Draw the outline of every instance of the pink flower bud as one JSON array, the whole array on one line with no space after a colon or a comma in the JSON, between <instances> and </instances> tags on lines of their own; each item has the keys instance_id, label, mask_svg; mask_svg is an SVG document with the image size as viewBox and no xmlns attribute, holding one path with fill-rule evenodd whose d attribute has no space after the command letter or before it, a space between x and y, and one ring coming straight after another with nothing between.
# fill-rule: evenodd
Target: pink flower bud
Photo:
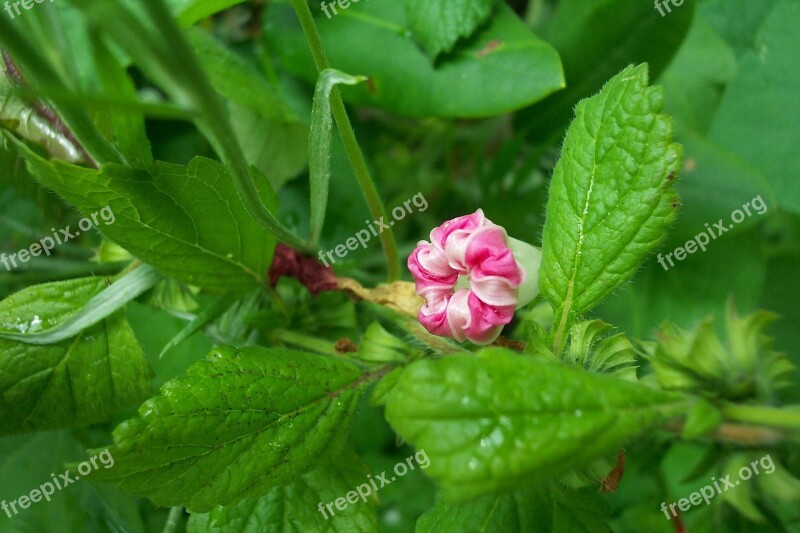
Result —
<instances>
[{"instance_id":1,"label":"pink flower bud","mask_svg":"<svg viewBox=\"0 0 800 533\"><path fill-rule=\"evenodd\" d=\"M508 237L505 229L487 219L479 208L475 213L450 220L431 231L431 242L421 241L408 259L408 267L415 279L417 293L426 300L419 312L419 320L428 331L434 334L453 338L461 342L467 340L482 345L491 343L498 337L503 327L511 321L515 310L530 302L538 293L538 272L541 259L541 251L527 244Z\"/></svg>"}]
</instances>

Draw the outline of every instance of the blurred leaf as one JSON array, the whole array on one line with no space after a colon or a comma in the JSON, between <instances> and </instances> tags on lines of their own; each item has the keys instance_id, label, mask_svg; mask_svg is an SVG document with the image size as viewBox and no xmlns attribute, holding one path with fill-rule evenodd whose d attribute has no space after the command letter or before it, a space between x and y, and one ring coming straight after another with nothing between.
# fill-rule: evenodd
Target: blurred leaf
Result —
<instances>
[{"instance_id":1,"label":"blurred leaf","mask_svg":"<svg viewBox=\"0 0 800 533\"><path fill-rule=\"evenodd\" d=\"M216 507L209 513L192 515L186 533L255 533L293 531L339 531L371 533L378 530L376 508L378 494L374 494L365 501L359 498L355 504L349 504L343 512L333 506L333 517L329 509L320 510L319 506L334 502L338 498L344 497L368 480L368 470L362 460L349 450L337 456L337 461L325 464L287 485L272 488L264 495L257 499L244 500L233 507Z\"/></svg>"},{"instance_id":2,"label":"blurred leaf","mask_svg":"<svg viewBox=\"0 0 800 533\"><path fill-rule=\"evenodd\" d=\"M717 33L721 35L732 48L738 57L755 48L755 41L758 30L773 7L783 0L762 0L755 2L748 0L705 0L698 5L698 13L713 26Z\"/></svg>"},{"instance_id":3,"label":"blurred leaf","mask_svg":"<svg viewBox=\"0 0 800 533\"><path fill-rule=\"evenodd\" d=\"M189 28L186 33L187 38L215 89L229 101L228 106L234 130L249 163L254 165L265 174L276 189L302 170L307 164L307 149L308 125L301 121L289 107L277 90L249 63L206 32L197 28Z\"/></svg>"},{"instance_id":4,"label":"blurred leaf","mask_svg":"<svg viewBox=\"0 0 800 533\"><path fill-rule=\"evenodd\" d=\"M430 61L411 39L404 7L406 0L387 2L363 2L337 14L335 21L322 20L318 28L331 63L341 70L367 75L371 81L371 86L343 92L343 97L351 103L380 107L406 116L479 117L507 112L539 100L564 85L559 58L554 50L536 37L508 7L501 5L486 27L482 29L451 58L434 68ZM316 80L316 71L305 40L293 13L281 6L274 6L266 13L265 30L271 44L280 54L285 66L311 83Z\"/></svg>"},{"instance_id":5,"label":"blurred leaf","mask_svg":"<svg viewBox=\"0 0 800 533\"><path fill-rule=\"evenodd\" d=\"M160 162L156 163L147 171L110 164L97 171L55 161L46 161L25 148L24 152L31 171L43 185L53 190L86 214L109 206L116 220L102 227L104 234L135 256L153 265L165 274L187 283L209 288L230 290L263 284L274 251L275 241L246 211L235 190L225 167L214 161L199 157L193 159L187 167ZM274 205L274 197L263 200Z\"/></svg>"},{"instance_id":6,"label":"blurred leaf","mask_svg":"<svg viewBox=\"0 0 800 533\"><path fill-rule=\"evenodd\" d=\"M688 413L681 435L683 439L690 440L697 439L715 430L723 420L722 414L717 408L707 401L700 399Z\"/></svg>"},{"instance_id":7,"label":"blurred leaf","mask_svg":"<svg viewBox=\"0 0 800 533\"><path fill-rule=\"evenodd\" d=\"M658 391L609 377L591 374L554 363L545 362L500 349L485 349L476 356L452 355L440 360L421 360L408 366L389 395L386 410L387 419L400 436L428 454L431 464L425 472L438 481L453 500L460 500L520 486L532 479L547 480L581 466L590 460L616 451L621 446L687 409L687 397Z\"/></svg>"},{"instance_id":8,"label":"blurred leaf","mask_svg":"<svg viewBox=\"0 0 800 533\"><path fill-rule=\"evenodd\" d=\"M170 352L169 357L159 358L158 355L166 344L185 327L185 321L162 310L132 301L126 309L126 316L144 352L155 372L154 386L157 390L167 381L173 378L184 375L191 365L203 359L205 355L210 351L213 345L203 334L197 333L184 340ZM158 328L152 325L158 323Z\"/></svg>"},{"instance_id":9,"label":"blurred leaf","mask_svg":"<svg viewBox=\"0 0 800 533\"><path fill-rule=\"evenodd\" d=\"M499 532L576 533L605 533L611 531L606 522L610 514L607 505L593 488L586 488L579 491L553 484L494 496L485 496L472 501L459 504L448 503L444 498L439 498L434 508L421 517L417 525L416 533L434 533L454 531Z\"/></svg>"},{"instance_id":10,"label":"blurred leaf","mask_svg":"<svg viewBox=\"0 0 800 533\"><path fill-rule=\"evenodd\" d=\"M166 344L159 354L159 358L163 357L169 351L217 318L236 301L237 297L234 293L226 293L216 299L207 306L200 310L194 318L186 324L184 328Z\"/></svg>"},{"instance_id":11,"label":"blurred leaf","mask_svg":"<svg viewBox=\"0 0 800 533\"><path fill-rule=\"evenodd\" d=\"M111 487L99 487L85 482L79 481L51 495L49 501L43 500L16 514L7 518L6 513L2 513L3 531L7 533L26 533L50 531L79 531L83 533L106 533L110 532L145 533L146 529L135 497L123 494ZM0 439L0 501L16 501L23 492L41 488L42 484L52 482L51 476L64 472L66 462L82 456L84 446L67 431L58 431Z\"/></svg>"},{"instance_id":12,"label":"blurred leaf","mask_svg":"<svg viewBox=\"0 0 800 533\"><path fill-rule=\"evenodd\" d=\"M546 40L558 51L564 66L567 88L547 98L518 114L514 121L530 136L539 141L556 137L569 123L574 108L578 101L596 93L608 79L630 64L648 63L651 79L656 80L679 48L689 30L693 17L695 0L687 0L667 16L661 16L652 2L623 0L562 0L555 15L544 28Z\"/></svg>"},{"instance_id":13,"label":"blurred leaf","mask_svg":"<svg viewBox=\"0 0 800 533\"><path fill-rule=\"evenodd\" d=\"M150 146L150 142L146 134L143 114L135 110L114 109L106 111L110 127L110 135L120 151L132 166L143 168L153 163L153 158ZM94 70L97 74L102 92L135 103L138 99L135 85L126 73L123 67L99 36L93 33L91 36L92 48L95 64Z\"/></svg>"},{"instance_id":14,"label":"blurred leaf","mask_svg":"<svg viewBox=\"0 0 800 533\"><path fill-rule=\"evenodd\" d=\"M795 177L800 174L800 154L796 146L796 139L800 138L800 108L795 100L800 88L800 77L786 74L800 72L800 34L795 30L800 24L800 4L794 1L782 1L775 6L758 32L754 49L743 55L738 74L726 91L710 133L710 139L735 152L762 171L774 188L782 207L796 214L800 214L800 182Z\"/></svg>"},{"instance_id":15,"label":"blurred leaf","mask_svg":"<svg viewBox=\"0 0 800 533\"><path fill-rule=\"evenodd\" d=\"M118 313L107 318L103 322L85 330L74 338L44 346L37 346L0 339L0 391L0 435L13 433L86 425L109 420L115 413L138 404L149 395L152 372L124 316ZM82 308L106 286L103 278L85 278L29 287L0 302L0 318L3 328L27 332L54 326Z\"/></svg>"},{"instance_id":16,"label":"blurred leaf","mask_svg":"<svg viewBox=\"0 0 800 533\"><path fill-rule=\"evenodd\" d=\"M742 480L739 473L741 468L750 468L750 464L751 454L742 452L731 455L728 459L719 477L722 479L727 477L734 487L726 487L724 491L720 494L721 498L750 520L756 522L760 523L766 520L754 502L755 483L751 480Z\"/></svg>"},{"instance_id":17,"label":"blurred leaf","mask_svg":"<svg viewBox=\"0 0 800 533\"><path fill-rule=\"evenodd\" d=\"M422 47L431 58L435 59L439 54L451 52L459 39L469 37L483 24L487 21L491 13L494 0L408 0L405 5L409 26L416 40L421 43Z\"/></svg>"},{"instance_id":18,"label":"blurred leaf","mask_svg":"<svg viewBox=\"0 0 800 533\"><path fill-rule=\"evenodd\" d=\"M183 26L190 26L203 19L226 9L232 6L247 2L245 0L166 0L166 4L177 17L179 23Z\"/></svg>"},{"instance_id":19,"label":"blurred leaf","mask_svg":"<svg viewBox=\"0 0 800 533\"><path fill-rule=\"evenodd\" d=\"M336 450L346 435L340 428L348 424L362 390L359 370L353 365L340 360L282 349L248 348L240 350L223 346L214 350L207 359L190 367L186 376L168 382L161 388L161 394L145 402L139 410L139 418L130 419L116 428L111 452L116 462L114 469L95 472L90 476L97 480L114 482L126 491L145 496L161 506L183 505L196 512L210 511L215 505L229 505L264 494L269 489L289 482L312 469L317 461Z\"/></svg>"},{"instance_id":20,"label":"blurred leaf","mask_svg":"<svg viewBox=\"0 0 800 533\"><path fill-rule=\"evenodd\" d=\"M765 276L761 237L757 232L750 232L716 240L702 253L691 254L666 272L653 256L635 279L635 283L625 286L603 304L600 313L604 320L617 325L632 337L649 338L659 324L668 319L684 327L691 326L706 317L721 311L730 295L734 295L737 305L743 312L754 310L758 305ZM675 246L684 246L684 240L669 240L664 246L664 253L672 252Z\"/></svg>"},{"instance_id":21,"label":"blurred leaf","mask_svg":"<svg viewBox=\"0 0 800 533\"><path fill-rule=\"evenodd\" d=\"M724 41L703 18L696 16L688 35L669 66L662 75L659 82L664 88L665 100L665 111L676 118L679 134L684 130L704 134L708 131L728 83L734 77L736 70L736 60L730 48Z\"/></svg>"},{"instance_id":22,"label":"blurred leaf","mask_svg":"<svg viewBox=\"0 0 800 533\"><path fill-rule=\"evenodd\" d=\"M567 329L575 317L592 308L633 276L643 260L664 237L676 214L677 200L673 187L674 178L680 167L680 146L672 143L672 121L660 113L662 103L661 88L647 86L647 68L643 65L628 68L609 81L599 94L578 104L575 119L567 134L551 183L542 248L543 256L539 286L556 310L555 351L559 355Z\"/></svg>"}]
</instances>

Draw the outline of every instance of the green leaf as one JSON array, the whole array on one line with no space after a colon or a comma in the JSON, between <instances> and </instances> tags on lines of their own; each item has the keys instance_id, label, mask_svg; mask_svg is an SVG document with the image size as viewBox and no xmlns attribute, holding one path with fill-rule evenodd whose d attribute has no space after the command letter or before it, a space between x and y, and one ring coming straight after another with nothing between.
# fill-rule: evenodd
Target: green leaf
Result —
<instances>
[{"instance_id":1,"label":"green leaf","mask_svg":"<svg viewBox=\"0 0 800 533\"><path fill-rule=\"evenodd\" d=\"M269 178L270 182L277 189L304 169L307 163L308 149L308 126L292 111L274 86L267 81L252 64L243 57L235 53L205 31L198 28L188 28L186 36L194 52L217 92L227 99L232 125L247 160Z\"/></svg>"},{"instance_id":2,"label":"green leaf","mask_svg":"<svg viewBox=\"0 0 800 533\"><path fill-rule=\"evenodd\" d=\"M152 372L123 314L117 313L70 339L45 346L38 346L0 339L0 411L0 435L15 433L86 425L110 420L113 415L142 401L150 392ZM0 302L0 323L4 329L15 329L22 332L51 327L72 316L102 291L106 284L103 278L84 278L29 287Z\"/></svg>"},{"instance_id":3,"label":"green leaf","mask_svg":"<svg viewBox=\"0 0 800 533\"><path fill-rule=\"evenodd\" d=\"M410 27L416 39L431 58L435 59L439 54L451 52L459 39L469 37L483 24L487 21L491 13L494 0L410 0L405 3L405 7Z\"/></svg>"},{"instance_id":4,"label":"green leaf","mask_svg":"<svg viewBox=\"0 0 800 533\"><path fill-rule=\"evenodd\" d=\"M584 533L605 533L611 531L607 524L610 513L608 506L594 488L575 490L553 483L504 494L481 497L464 503L450 503L444 498L439 498L434 507L420 518L417 524L416 533L434 533L454 531L491 532Z\"/></svg>"},{"instance_id":5,"label":"green leaf","mask_svg":"<svg viewBox=\"0 0 800 533\"><path fill-rule=\"evenodd\" d=\"M754 2L747 0L705 0L698 5L698 14L708 21L733 49L738 57L754 49L758 31L764 21L774 6L784 0L763 0L759 2Z\"/></svg>"},{"instance_id":6,"label":"green leaf","mask_svg":"<svg viewBox=\"0 0 800 533\"><path fill-rule=\"evenodd\" d=\"M104 117L109 123L109 137L113 138L118 149L132 166L143 168L153 163L153 158L150 143L145 130L145 123L143 114L139 111L134 109L107 110ZM94 61L92 70L99 78L99 83L104 94L109 94L121 99L132 102L138 101L138 97L134 83L126 73L123 66L117 59L107 45L96 33L92 32L90 36L91 42L91 50Z\"/></svg>"},{"instance_id":7,"label":"green leaf","mask_svg":"<svg viewBox=\"0 0 800 533\"><path fill-rule=\"evenodd\" d=\"M43 499L24 510L17 506L17 514L7 517L5 511L1 515L3 533L25 533L51 531L78 531L88 533L116 532L143 533L147 531L136 497L123 494L112 487L100 487L79 481L62 490L56 490L50 497L50 502ZM85 448L72 432L68 430L0 438L0 501L17 501L24 491L27 496L32 489L40 489L43 483L52 483L51 475L56 477L65 470L64 464L81 456Z\"/></svg>"},{"instance_id":8,"label":"green leaf","mask_svg":"<svg viewBox=\"0 0 800 533\"><path fill-rule=\"evenodd\" d=\"M485 349L477 355L452 355L440 360L421 360L407 367L389 395L386 408L387 419L400 436L428 454L431 464L425 472L439 482L452 499L458 500L518 487L532 479L545 479L563 474L595 458L614 453L624 444L651 431L669 418L685 411L690 404L686 396L662 392L606 376L593 374L499 349Z\"/></svg>"},{"instance_id":9,"label":"green leaf","mask_svg":"<svg viewBox=\"0 0 800 533\"><path fill-rule=\"evenodd\" d=\"M741 451L730 456L724 466L720 475L720 480L726 477L737 486L730 490L723 490L720 495L722 499L732 506L740 513L745 516L751 521L758 523L763 523L766 519L754 501L756 485L753 480L741 482L739 471L744 468L750 468L750 462L753 455Z\"/></svg>"},{"instance_id":10,"label":"green leaf","mask_svg":"<svg viewBox=\"0 0 800 533\"><path fill-rule=\"evenodd\" d=\"M216 299L201 310L164 346L158 357L161 358L170 350L219 317L235 303L239 296L234 293L225 293Z\"/></svg>"},{"instance_id":11,"label":"green leaf","mask_svg":"<svg viewBox=\"0 0 800 533\"><path fill-rule=\"evenodd\" d=\"M323 227L328 200L330 173L330 163L332 140L332 116L330 94L337 84L355 85L367 80L365 76L353 76L330 68L322 71L316 86L312 110L312 118L309 141L309 162L311 197L310 238L310 247L316 247Z\"/></svg>"},{"instance_id":12,"label":"green leaf","mask_svg":"<svg viewBox=\"0 0 800 533\"><path fill-rule=\"evenodd\" d=\"M151 267L146 264L130 272L99 293L90 300L74 314L59 321L52 327L47 328L43 331L31 331L27 329L21 333L7 333L8 325L0 324L0 339L6 339L36 345L44 345L56 343L72 337L94 325L122 308L129 302L154 286L160 278L159 274ZM7 320L13 318L6 315Z\"/></svg>"},{"instance_id":13,"label":"green leaf","mask_svg":"<svg viewBox=\"0 0 800 533\"><path fill-rule=\"evenodd\" d=\"M133 58L137 66L154 81L177 103L193 112L196 125L208 140L225 165L233 185L246 211L266 230L289 245L308 251L304 242L285 227L262 201L263 183L260 187L236 138L235 133L223 101L215 91L177 24L164 4L159 0L148 0L142 3L143 10L131 9L119 0L109 0L102 4L92 3L88 0L74 0L91 22Z\"/></svg>"},{"instance_id":14,"label":"green leaf","mask_svg":"<svg viewBox=\"0 0 800 533\"><path fill-rule=\"evenodd\" d=\"M674 117L681 130L705 134L708 130L724 94L728 82L734 77L736 69L736 59L731 49L725 42L703 18L697 16L684 42L668 67L659 78L659 83L664 87L665 101L665 110ZM690 159L687 148L686 159Z\"/></svg>"},{"instance_id":15,"label":"green leaf","mask_svg":"<svg viewBox=\"0 0 800 533\"><path fill-rule=\"evenodd\" d=\"M190 367L186 376L170 381L161 388L161 395L146 401L139 410L139 417L124 422L114 430L114 446L109 448L116 462L114 469L94 472L95 480L114 482L124 490L148 497L159 506L183 505L196 512L210 511L215 505L233 505L246 498L259 497L273 487L292 482L299 475L309 471L343 442L348 425L365 383L357 367L342 360L282 349L221 347L214 350L207 359Z\"/></svg>"},{"instance_id":16,"label":"green leaf","mask_svg":"<svg viewBox=\"0 0 800 533\"><path fill-rule=\"evenodd\" d=\"M293 531L339 531L371 533L378 530L378 522L375 510L377 503L377 494L370 495L365 501L359 498L355 504L349 503L344 512L332 506L333 515L324 505L343 497L368 480L368 468L355 453L348 451L335 460L299 477L291 484L270 489L265 495L257 499L245 500L232 507L217 506L209 513L191 515L187 529L187 533L275 533ZM319 504L323 504L324 514L319 509Z\"/></svg>"},{"instance_id":17,"label":"green leaf","mask_svg":"<svg viewBox=\"0 0 800 533\"><path fill-rule=\"evenodd\" d=\"M368 76L372 84L343 92L343 98L354 104L378 107L406 116L481 117L508 112L539 100L563 86L563 76L559 59L555 51L532 33L507 6L501 4L486 26L478 31L455 55L435 67L412 40L404 6L408 0L360 2L339 13L334 20L319 19L319 31L330 63L345 72L354 72ZM311 83L317 80L317 72L295 15L287 6L271 6L266 14L266 35L272 47L280 54L285 66Z\"/></svg>"},{"instance_id":18,"label":"green leaf","mask_svg":"<svg viewBox=\"0 0 800 533\"><path fill-rule=\"evenodd\" d=\"M781 206L795 214L800 214L800 182L795 178L800 172L800 158L795 141L800 135L800 107L796 105L796 95L800 89L800 77L786 74L797 72L800 67L800 55L794 52L800 47L800 36L795 30L800 24L800 5L793 1L782 1L774 7L757 34L755 48L742 56L737 76L728 86L708 138L738 154L763 172L773 186Z\"/></svg>"},{"instance_id":19,"label":"green leaf","mask_svg":"<svg viewBox=\"0 0 800 533\"><path fill-rule=\"evenodd\" d=\"M183 26L190 26L203 19L231 7L245 2L247 0L167 0L165 2L172 12L176 14L178 22Z\"/></svg>"},{"instance_id":20,"label":"green leaf","mask_svg":"<svg viewBox=\"0 0 800 533\"><path fill-rule=\"evenodd\" d=\"M228 290L263 285L276 243L246 211L235 190L225 167L214 161L199 157L192 160L187 167L158 161L146 171L110 164L97 171L56 161L46 161L20 145L33 175L45 186L53 190L86 214L109 206L114 215L114 222L98 228L109 238L137 257L159 269L163 273L187 283L213 289ZM264 196L264 202L274 205L275 199Z\"/></svg>"},{"instance_id":21,"label":"green leaf","mask_svg":"<svg viewBox=\"0 0 800 533\"><path fill-rule=\"evenodd\" d=\"M589 310L631 278L645 258L666 235L667 228L675 219L678 200L672 184L681 164L680 146L672 143L673 124L669 118L661 114L662 96L660 88L647 86L647 66L641 65L627 68L610 80L599 94L578 104L575 119L568 131L550 186L542 248L543 256L539 287L556 310L555 353L560 353L564 334L575 317Z\"/></svg>"},{"instance_id":22,"label":"green leaf","mask_svg":"<svg viewBox=\"0 0 800 533\"><path fill-rule=\"evenodd\" d=\"M700 399L690 411L688 414L681 433L682 438L689 440L697 439L715 430L723 420L722 413L712 404L706 400Z\"/></svg>"},{"instance_id":23,"label":"green leaf","mask_svg":"<svg viewBox=\"0 0 800 533\"><path fill-rule=\"evenodd\" d=\"M630 381L637 381L635 348L624 334L607 335L614 327L599 320L590 320L577 323L570 329L569 344L563 355L563 360L568 364L579 367L592 372L605 373Z\"/></svg>"},{"instance_id":24,"label":"green leaf","mask_svg":"<svg viewBox=\"0 0 800 533\"><path fill-rule=\"evenodd\" d=\"M578 101L591 96L601 89L606 81L630 64L648 63L652 79L657 79L681 45L692 24L695 0L687 0L668 15L662 17L651 2L632 2L628 0L562 0L555 15L542 29L545 39L558 51L564 66L567 87L523 111L514 120L532 139L543 140L557 138L570 121L574 108Z\"/></svg>"}]
</instances>

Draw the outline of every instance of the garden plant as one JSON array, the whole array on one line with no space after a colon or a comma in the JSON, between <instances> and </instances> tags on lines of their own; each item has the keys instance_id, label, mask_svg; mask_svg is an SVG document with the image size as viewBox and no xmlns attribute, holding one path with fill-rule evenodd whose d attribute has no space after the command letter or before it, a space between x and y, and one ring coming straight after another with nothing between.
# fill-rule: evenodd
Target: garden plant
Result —
<instances>
[{"instance_id":1,"label":"garden plant","mask_svg":"<svg viewBox=\"0 0 800 533\"><path fill-rule=\"evenodd\" d=\"M800 532L800 149L800 0L136 0L20 0L0 8L0 532L534 532Z\"/></svg>"}]
</instances>

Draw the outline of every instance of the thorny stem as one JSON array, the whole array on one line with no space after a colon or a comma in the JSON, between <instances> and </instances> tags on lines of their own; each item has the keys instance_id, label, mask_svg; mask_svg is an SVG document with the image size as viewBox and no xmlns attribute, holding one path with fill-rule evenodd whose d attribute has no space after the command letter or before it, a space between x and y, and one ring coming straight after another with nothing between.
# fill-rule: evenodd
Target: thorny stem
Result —
<instances>
[{"instance_id":1,"label":"thorny stem","mask_svg":"<svg viewBox=\"0 0 800 533\"><path fill-rule=\"evenodd\" d=\"M370 210L372 216L377 220L387 218L387 214L371 176L355 135L338 88L334 88L331 94L332 111L342 140L356 178ZM324 51L321 40L306 0L290 0L297 15L307 40L318 71L321 72L330 66ZM380 237L387 263L389 282L394 281L400 278L400 264L396 241L392 230L388 229L380 233Z\"/></svg>"}]
</instances>

